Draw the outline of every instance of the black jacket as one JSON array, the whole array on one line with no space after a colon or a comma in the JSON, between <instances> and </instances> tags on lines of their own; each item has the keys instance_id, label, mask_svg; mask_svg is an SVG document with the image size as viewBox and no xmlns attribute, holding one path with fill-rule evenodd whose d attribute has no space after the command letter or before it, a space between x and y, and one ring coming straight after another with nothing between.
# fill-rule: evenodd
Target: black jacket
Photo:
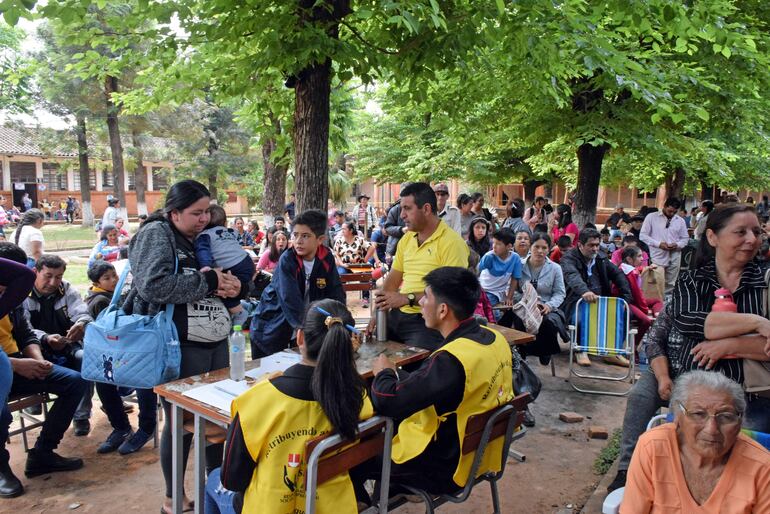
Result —
<instances>
[{"instance_id":1,"label":"black jacket","mask_svg":"<svg viewBox=\"0 0 770 514\"><path fill-rule=\"evenodd\" d=\"M32 344L41 345L25 312L23 306L16 306L8 315L10 319L12 327L11 334L16 342L19 352L23 352L24 348ZM17 353L9 356L14 357L20 357L22 353Z\"/></svg>"},{"instance_id":2,"label":"black jacket","mask_svg":"<svg viewBox=\"0 0 770 514\"><path fill-rule=\"evenodd\" d=\"M401 216L400 198L388 211L384 225L384 229L388 236L388 240L386 246L386 254L391 256L395 255L398 243L403 235L403 228L405 223Z\"/></svg>"},{"instance_id":3,"label":"black jacket","mask_svg":"<svg viewBox=\"0 0 770 514\"><path fill-rule=\"evenodd\" d=\"M567 294L566 299L560 308L571 321L577 302L583 294L589 291L588 282L587 263L578 248L573 248L563 255L560 261L564 277ZM601 286L601 296L612 296L611 285L615 285L621 293L620 297L630 304L633 300L628 281L623 273L603 254L599 253L596 257L594 272L598 274Z\"/></svg>"}]
</instances>

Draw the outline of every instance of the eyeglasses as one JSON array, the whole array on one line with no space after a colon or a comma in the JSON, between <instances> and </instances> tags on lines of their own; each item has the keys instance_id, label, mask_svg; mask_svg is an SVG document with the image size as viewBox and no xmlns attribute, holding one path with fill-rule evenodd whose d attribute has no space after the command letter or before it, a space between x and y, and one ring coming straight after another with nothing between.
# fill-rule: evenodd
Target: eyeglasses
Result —
<instances>
[{"instance_id":1,"label":"eyeglasses","mask_svg":"<svg viewBox=\"0 0 770 514\"><path fill-rule=\"evenodd\" d=\"M688 411L681 402L677 402L681 410L690 420L699 425L704 425L708 422L709 418L713 417L719 427L726 426L730 426L739 423L742 417L742 413L727 412L723 412L715 414L711 414L704 411Z\"/></svg>"}]
</instances>

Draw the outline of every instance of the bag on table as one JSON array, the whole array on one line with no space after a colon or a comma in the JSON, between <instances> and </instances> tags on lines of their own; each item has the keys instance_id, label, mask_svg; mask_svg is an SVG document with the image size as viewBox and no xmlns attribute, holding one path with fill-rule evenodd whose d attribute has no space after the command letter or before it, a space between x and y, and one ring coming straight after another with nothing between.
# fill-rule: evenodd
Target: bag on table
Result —
<instances>
[{"instance_id":1,"label":"bag on table","mask_svg":"<svg viewBox=\"0 0 770 514\"><path fill-rule=\"evenodd\" d=\"M543 319L542 313L537 305L538 299L538 295L536 290L530 282L526 282L522 288L522 297L513 307L514 314L523 322L526 332L533 335L537 334Z\"/></svg>"},{"instance_id":2,"label":"bag on table","mask_svg":"<svg viewBox=\"0 0 770 514\"><path fill-rule=\"evenodd\" d=\"M82 377L87 380L133 388L148 389L177 378L180 370L181 354L178 335L173 320L174 304L167 304L165 309L154 315L127 314L116 305L130 268L128 262L120 277L109 306L100 313L95 321L87 325L84 338L84 351L81 372ZM178 266L178 260L175 264L175 274Z\"/></svg>"}]
</instances>

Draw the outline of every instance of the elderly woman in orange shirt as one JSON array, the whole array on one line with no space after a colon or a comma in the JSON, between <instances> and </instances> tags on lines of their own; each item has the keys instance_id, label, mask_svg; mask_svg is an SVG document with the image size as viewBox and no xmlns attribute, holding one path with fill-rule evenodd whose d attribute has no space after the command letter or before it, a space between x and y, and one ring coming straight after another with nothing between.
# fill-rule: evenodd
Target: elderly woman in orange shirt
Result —
<instances>
[{"instance_id":1,"label":"elderly woman in orange shirt","mask_svg":"<svg viewBox=\"0 0 770 514\"><path fill-rule=\"evenodd\" d=\"M720 373L701 371L693 371L681 375L675 383L671 398L670 407L674 414L674 422L662 425L647 432L640 437L631 461L623 501L620 510L621 514L661 513L703 514L720 513L770 513L770 452L741 432L742 415L746 407L744 393L740 385Z\"/></svg>"}]
</instances>

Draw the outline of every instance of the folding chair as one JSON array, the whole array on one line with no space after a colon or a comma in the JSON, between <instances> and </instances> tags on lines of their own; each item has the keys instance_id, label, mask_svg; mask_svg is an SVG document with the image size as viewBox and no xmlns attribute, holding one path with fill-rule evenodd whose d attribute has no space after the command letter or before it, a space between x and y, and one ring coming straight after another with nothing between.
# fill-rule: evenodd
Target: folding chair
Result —
<instances>
[{"instance_id":1,"label":"folding chair","mask_svg":"<svg viewBox=\"0 0 770 514\"><path fill-rule=\"evenodd\" d=\"M10 413L19 411L19 419L21 427L17 429L9 431L8 438L21 433L25 452L29 451L27 432L43 425L48 414L47 403L52 400L47 393L40 393L38 394L13 396L9 398L7 403ZM42 418L39 418L24 411L24 409L37 405L42 405Z\"/></svg>"},{"instance_id":2,"label":"folding chair","mask_svg":"<svg viewBox=\"0 0 770 514\"><path fill-rule=\"evenodd\" d=\"M630 327L630 310L624 299L613 297L599 297L596 302L590 303L580 299L575 308L575 324L569 326L571 336L568 381L575 390L585 393L621 396L627 395L635 380L634 341L636 330ZM630 362L627 372L621 375L599 375L582 373L576 370L573 357L575 352L585 352L591 355L601 356L620 355L628 358ZM629 387L623 392L619 392L590 389L583 389L574 383L573 377L584 379L612 381L614 382L630 380Z\"/></svg>"},{"instance_id":3,"label":"folding chair","mask_svg":"<svg viewBox=\"0 0 770 514\"><path fill-rule=\"evenodd\" d=\"M503 476L509 454L510 446L514 438L514 432L522 426L525 406L533 400L529 393L524 393L505 404L489 411L469 418L461 449L464 455L475 452L474 458L468 478L464 487L452 494L434 495L427 491L413 487L408 484L398 483L403 487L422 498L426 506L426 514L433 514L436 507L448 502L460 504L467 500L474 486L484 481L489 482L491 491L494 514L500 514L501 510L497 483ZM504 436L504 438L499 471L481 470L480 465L489 442ZM403 497L395 497L390 506L396 507L405 504Z\"/></svg>"},{"instance_id":4,"label":"folding chair","mask_svg":"<svg viewBox=\"0 0 770 514\"><path fill-rule=\"evenodd\" d=\"M383 456L380 499L378 509L366 509L385 514L388 510L388 496L391 460L391 449L393 434L393 422L390 418L375 416L358 424L358 438L354 441L348 440L337 434L318 437L310 440L306 443L307 467L305 479L305 514L314 514L315 508L317 488L331 478L347 472L355 466L379 455Z\"/></svg>"}]
</instances>

